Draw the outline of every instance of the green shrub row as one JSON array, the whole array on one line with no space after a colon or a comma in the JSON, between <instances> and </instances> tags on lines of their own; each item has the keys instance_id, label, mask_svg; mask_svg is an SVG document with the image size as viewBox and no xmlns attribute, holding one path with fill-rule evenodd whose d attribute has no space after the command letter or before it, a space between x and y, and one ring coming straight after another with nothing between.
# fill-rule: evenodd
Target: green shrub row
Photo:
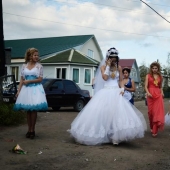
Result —
<instances>
[{"instance_id":1,"label":"green shrub row","mask_svg":"<svg viewBox=\"0 0 170 170\"><path fill-rule=\"evenodd\" d=\"M0 125L7 125L5 126L14 125L18 125L25 122L26 118L26 115L24 111L14 111L13 108L14 105L13 104L9 104L1 102L0 105Z\"/></svg>"}]
</instances>

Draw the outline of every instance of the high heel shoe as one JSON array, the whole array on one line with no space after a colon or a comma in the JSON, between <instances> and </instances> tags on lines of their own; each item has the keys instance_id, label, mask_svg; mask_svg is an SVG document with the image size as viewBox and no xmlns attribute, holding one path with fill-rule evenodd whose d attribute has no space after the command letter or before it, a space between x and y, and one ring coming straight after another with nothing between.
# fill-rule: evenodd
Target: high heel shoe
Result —
<instances>
[{"instance_id":1,"label":"high heel shoe","mask_svg":"<svg viewBox=\"0 0 170 170\"><path fill-rule=\"evenodd\" d=\"M157 137L157 134L152 134L152 137Z\"/></svg>"},{"instance_id":2,"label":"high heel shoe","mask_svg":"<svg viewBox=\"0 0 170 170\"><path fill-rule=\"evenodd\" d=\"M25 136L27 137L25 138L30 138L30 132L27 132Z\"/></svg>"},{"instance_id":3,"label":"high heel shoe","mask_svg":"<svg viewBox=\"0 0 170 170\"><path fill-rule=\"evenodd\" d=\"M34 132L30 132L30 139L34 139L35 135L35 130Z\"/></svg>"}]
</instances>

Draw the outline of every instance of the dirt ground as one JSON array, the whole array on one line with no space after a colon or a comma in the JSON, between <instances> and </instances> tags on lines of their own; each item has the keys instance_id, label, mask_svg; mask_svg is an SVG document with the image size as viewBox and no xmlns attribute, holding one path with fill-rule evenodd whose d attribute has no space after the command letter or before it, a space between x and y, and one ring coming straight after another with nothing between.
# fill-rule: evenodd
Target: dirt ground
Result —
<instances>
[{"instance_id":1,"label":"dirt ground","mask_svg":"<svg viewBox=\"0 0 170 170\"><path fill-rule=\"evenodd\" d=\"M159 134L158 138L151 138L149 127L144 138L122 143L118 146L114 146L111 144L107 144L100 146L84 146L75 143L66 130L70 128L71 123L78 113L69 108L55 112L50 111L48 112L42 112L38 113L38 118L36 126L36 138L33 140L25 138L25 134L27 130L27 126L26 124L15 127L1 127L0 132L0 169L3 170L54 170L52 169L61 170L131 170L170 170L170 127L165 127L165 130ZM135 106L144 114L148 124L147 108L144 104L144 101L135 102ZM28 152L26 155L21 155L9 152L16 144L19 144L22 148ZM167 112L168 104L168 100L165 98L165 109Z\"/></svg>"}]
</instances>

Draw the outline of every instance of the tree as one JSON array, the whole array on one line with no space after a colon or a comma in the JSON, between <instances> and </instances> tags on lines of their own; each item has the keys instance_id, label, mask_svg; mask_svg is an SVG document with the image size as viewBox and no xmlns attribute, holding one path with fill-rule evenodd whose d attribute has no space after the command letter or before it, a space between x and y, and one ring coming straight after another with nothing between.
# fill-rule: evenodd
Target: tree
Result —
<instances>
[{"instance_id":1,"label":"tree","mask_svg":"<svg viewBox=\"0 0 170 170\"><path fill-rule=\"evenodd\" d=\"M164 81L163 88L164 91L167 91L169 87L168 84L168 77L166 77L168 76L164 77Z\"/></svg>"},{"instance_id":2,"label":"tree","mask_svg":"<svg viewBox=\"0 0 170 170\"><path fill-rule=\"evenodd\" d=\"M144 85L145 81L145 78L148 72L148 66L147 68L145 62L144 61L141 66L139 68L140 75L141 83L142 88L144 89L145 83Z\"/></svg>"}]
</instances>

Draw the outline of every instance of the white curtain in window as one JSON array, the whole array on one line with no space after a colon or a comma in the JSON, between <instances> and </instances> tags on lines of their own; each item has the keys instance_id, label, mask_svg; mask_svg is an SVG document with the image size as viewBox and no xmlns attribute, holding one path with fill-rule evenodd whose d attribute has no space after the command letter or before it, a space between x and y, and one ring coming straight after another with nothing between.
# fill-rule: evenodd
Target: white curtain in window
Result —
<instances>
[{"instance_id":1,"label":"white curtain in window","mask_svg":"<svg viewBox=\"0 0 170 170\"><path fill-rule=\"evenodd\" d=\"M73 69L73 81L77 83L79 83L79 69Z\"/></svg>"},{"instance_id":2,"label":"white curtain in window","mask_svg":"<svg viewBox=\"0 0 170 170\"><path fill-rule=\"evenodd\" d=\"M85 83L90 84L91 80L91 73L90 69L85 69Z\"/></svg>"}]
</instances>

